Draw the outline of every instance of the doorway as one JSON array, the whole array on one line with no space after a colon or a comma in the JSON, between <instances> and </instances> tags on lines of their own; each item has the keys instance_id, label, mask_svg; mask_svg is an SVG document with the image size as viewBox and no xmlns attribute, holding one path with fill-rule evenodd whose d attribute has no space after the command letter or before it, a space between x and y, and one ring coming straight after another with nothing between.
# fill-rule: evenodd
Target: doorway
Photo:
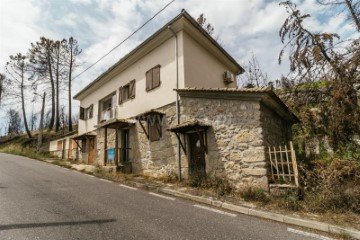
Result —
<instances>
[{"instance_id":1,"label":"doorway","mask_svg":"<svg viewBox=\"0 0 360 240\"><path fill-rule=\"evenodd\" d=\"M192 177L196 177L201 179L206 177L206 173L205 152L205 148L202 143L204 139L200 139L203 137L203 132L196 132L194 133L190 133L188 134L189 144L189 176Z\"/></svg>"},{"instance_id":2,"label":"doorway","mask_svg":"<svg viewBox=\"0 0 360 240\"><path fill-rule=\"evenodd\" d=\"M88 140L89 144L88 157L88 164L93 164L94 156L94 150L95 138L89 138Z\"/></svg>"},{"instance_id":3,"label":"doorway","mask_svg":"<svg viewBox=\"0 0 360 240\"><path fill-rule=\"evenodd\" d=\"M122 130L121 147L121 162L126 163L124 162L129 162L129 129L124 129Z\"/></svg>"}]
</instances>

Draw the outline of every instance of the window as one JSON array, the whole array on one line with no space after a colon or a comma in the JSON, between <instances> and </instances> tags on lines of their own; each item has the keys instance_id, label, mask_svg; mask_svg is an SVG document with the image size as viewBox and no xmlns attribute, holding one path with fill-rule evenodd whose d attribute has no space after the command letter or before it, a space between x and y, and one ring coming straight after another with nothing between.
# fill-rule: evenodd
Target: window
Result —
<instances>
[{"instance_id":1,"label":"window","mask_svg":"<svg viewBox=\"0 0 360 240\"><path fill-rule=\"evenodd\" d=\"M84 120L91 119L93 116L93 105L93 104L89 106L91 107L86 108L84 112Z\"/></svg>"},{"instance_id":2,"label":"window","mask_svg":"<svg viewBox=\"0 0 360 240\"><path fill-rule=\"evenodd\" d=\"M79 115L80 120L84 120L85 118L85 109L82 107L80 107L80 117Z\"/></svg>"},{"instance_id":3,"label":"window","mask_svg":"<svg viewBox=\"0 0 360 240\"><path fill-rule=\"evenodd\" d=\"M134 99L135 97L135 80L133 80L124 86L120 87L119 92L119 104L121 104L126 101L130 99Z\"/></svg>"},{"instance_id":4,"label":"window","mask_svg":"<svg viewBox=\"0 0 360 240\"><path fill-rule=\"evenodd\" d=\"M161 81L160 80L160 65L158 65L146 72L146 91L149 91L155 88L160 86Z\"/></svg>"},{"instance_id":5,"label":"window","mask_svg":"<svg viewBox=\"0 0 360 240\"><path fill-rule=\"evenodd\" d=\"M87 108L80 107L80 119L83 120L91 119L93 116L93 104L92 104Z\"/></svg>"},{"instance_id":6,"label":"window","mask_svg":"<svg viewBox=\"0 0 360 240\"><path fill-rule=\"evenodd\" d=\"M62 150L63 146L62 147L63 141L61 140L59 141L57 141L57 150Z\"/></svg>"},{"instance_id":7,"label":"window","mask_svg":"<svg viewBox=\"0 0 360 240\"><path fill-rule=\"evenodd\" d=\"M115 118L115 103L116 96L115 92L114 92L103 99L99 101L99 122L105 121L110 119Z\"/></svg>"},{"instance_id":8,"label":"window","mask_svg":"<svg viewBox=\"0 0 360 240\"><path fill-rule=\"evenodd\" d=\"M160 140L161 136L161 117L160 117L157 115L153 115L153 116L148 118L148 128L149 140L152 141L156 141Z\"/></svg>"}]
</instances>

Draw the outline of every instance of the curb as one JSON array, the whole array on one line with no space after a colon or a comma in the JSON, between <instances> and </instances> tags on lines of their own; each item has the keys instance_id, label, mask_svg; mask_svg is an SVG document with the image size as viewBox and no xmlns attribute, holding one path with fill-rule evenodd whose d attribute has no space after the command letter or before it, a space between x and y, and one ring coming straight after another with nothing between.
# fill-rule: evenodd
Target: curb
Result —
<instances>
[{"instance_id":1,"label":"curb","mask_svg":"<svg viewBox=\"0 0 360 240\"><path fill-rule=\"evenodd\" d=\"M360 239L360 231L354 229L342 227L325 223L320 222L311 220L307 220L299 218L291 217L285 215L267 212L241 206L235 205L230 203L214 200L207 198L184 193L170 189L166 188L159 188L159 192L187 199L225 209L229 210L243 214L271 220L298 226L330 233L339 234L344 234L352 237L356 239Z\"/></svg>"}]
</instances>

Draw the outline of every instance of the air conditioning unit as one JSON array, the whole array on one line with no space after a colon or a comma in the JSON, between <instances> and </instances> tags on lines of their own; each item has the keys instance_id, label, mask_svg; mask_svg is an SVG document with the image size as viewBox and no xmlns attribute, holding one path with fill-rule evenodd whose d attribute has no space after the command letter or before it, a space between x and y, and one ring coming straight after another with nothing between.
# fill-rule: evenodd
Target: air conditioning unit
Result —
<instances>
[{"instance_id":1,"label":"air conditioning unit","mask_svg":"<svg viewBox=\"0 0 360 240\"><path fill-rule=\"evenodd\" d=\"M226 84L228 84L234 82L234 75L229 71L225 71L223 74L223 79Z\"/></svg>"}]
</instances>

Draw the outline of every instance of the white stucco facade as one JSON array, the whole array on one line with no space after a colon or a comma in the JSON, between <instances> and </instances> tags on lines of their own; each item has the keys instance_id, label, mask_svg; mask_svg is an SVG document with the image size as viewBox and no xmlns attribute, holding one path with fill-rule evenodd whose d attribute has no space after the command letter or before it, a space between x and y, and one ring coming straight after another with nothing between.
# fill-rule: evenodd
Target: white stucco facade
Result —
<instances>
[{"instance_id":1,"label":"white stucco facade","mask_svg":"<svg viewBox=\"0 0 360 240\"><path fill-rule=\"evenodd\" d=\"M228 71L235 75L242 71L241 67L235 64L212 42L200 31L190 24L188 19L182 17L168 25L176 32L176 38L170 28L165 28L151 37L122 60L101 76L91 85L75 96L75 99L80 100L80 107L87 108L93 104L93 117L86 120L79 120L79 135L96 130L96 126L99 122L101 114L99 104L102 99L111 94L115 94L115 117L118 119L125 119L130 118L149 110L161 107L176 101L176 93L173 89L191 87L206 88L222 88L226 87L231 88L236 87L236 81L227 85L223 79L223 72ZM146 92L146 72L150 69L160 64L160 74L161 86ZM119 88L125 85L135 78L135 98L130 99L119 105Z\"/></svg>"}]
</instances>

